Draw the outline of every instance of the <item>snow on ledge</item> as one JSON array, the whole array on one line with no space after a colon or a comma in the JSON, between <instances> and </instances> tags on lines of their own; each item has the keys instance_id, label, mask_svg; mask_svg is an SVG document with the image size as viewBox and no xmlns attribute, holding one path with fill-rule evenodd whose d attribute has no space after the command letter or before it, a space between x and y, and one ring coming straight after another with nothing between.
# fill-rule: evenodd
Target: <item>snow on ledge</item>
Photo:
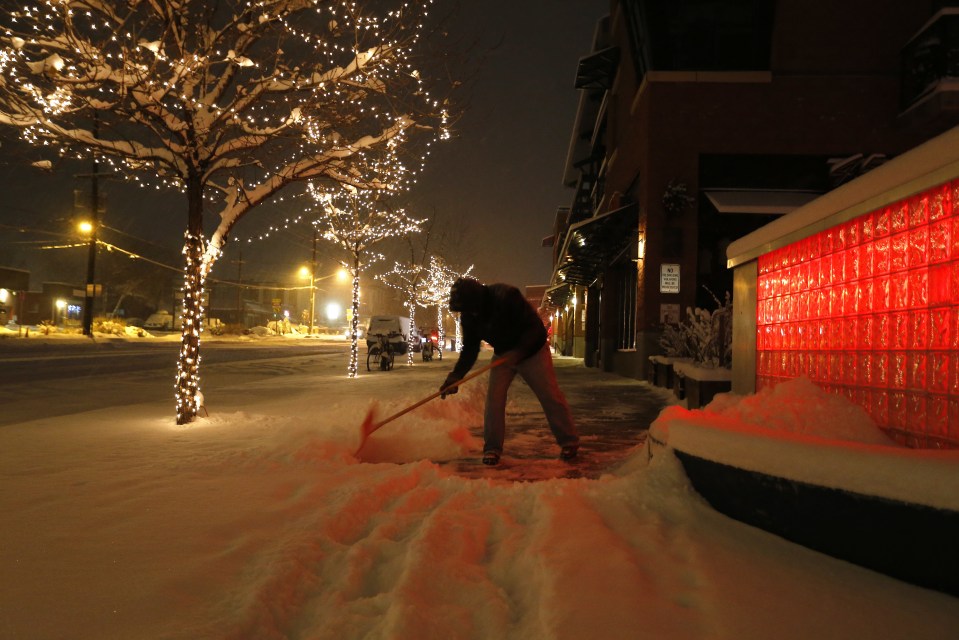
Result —
<instances>
[{"instance_id":1,"label":"snow on ledge","mask_svg":"<svg viewBox=\"0 0 959 640\"><path fill-rule=\"evenodd\" d=\"M807 380L797 379L751 396L721 395L704 409L691 411L674 406L666 408L650 429L651 446L662 445L699 457L746 470L810 484L947 510L959 511L959 451L913 450L897 446L876 427L862 409L843 398L820 390Z\"/></svg>"}]
</instances>

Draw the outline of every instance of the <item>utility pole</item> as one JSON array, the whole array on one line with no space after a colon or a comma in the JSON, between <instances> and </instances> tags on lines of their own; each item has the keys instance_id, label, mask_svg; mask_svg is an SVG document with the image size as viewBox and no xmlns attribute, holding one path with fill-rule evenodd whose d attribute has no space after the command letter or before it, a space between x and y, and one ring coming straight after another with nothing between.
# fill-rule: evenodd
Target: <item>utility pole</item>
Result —
<instances>
[{"instance_id":1,"label":"utility pole","mask_svg":"<svg viewBox=\"0 0 959 640\"><path fill-rule=\"evenodd\" d=\"M91 229L88 249L87 272L84 308L83 307L82 330L83 335L92 337L93 306L95 298L95 263L97 248L97 232L99 221L98 168L97 156L94 151L92 164L91 185ZM98 138L98 119L94 113L93 126L93 137Z\"/></svg>"},{"instance_id":2,"label":"utility pole","mask_svg":"<svg viewBox=\"0 0 959 640\"><path fill-rule=\"evenodd\" d=\"M242 253L241 249L238 254L238 259L235 261L238 267L237 280L237 299L236 303L237 307L237 323L242 325L244 322L243 317L242 294L242 266L243 264Z\"/></svg>"},{"instance_id":3,"label":"utility pole","mask_svg":"<svg viewBox=\"0 0 959 640\"><path fill-rule=\"evenodd\" d=\"M310 278L311 298L309 336L313 334L315 307L315 294L316 290L315 283L316 261L316 257L318 234L316 225L313 225L313 232L312 249Z\"/></svg>"}]
</instances>

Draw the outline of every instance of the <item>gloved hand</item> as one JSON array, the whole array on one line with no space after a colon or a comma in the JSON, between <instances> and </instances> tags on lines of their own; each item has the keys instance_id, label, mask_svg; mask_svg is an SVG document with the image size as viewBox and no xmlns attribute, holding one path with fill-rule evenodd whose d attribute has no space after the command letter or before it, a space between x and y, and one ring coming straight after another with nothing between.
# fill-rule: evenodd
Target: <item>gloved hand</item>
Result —
<instances>
[{"instance_id":1,"label":"gloved hand","mask_svg":"<svg viewBox=\"0 0 959 640\"><path fill-rule=\"evenodd\" d=\"M443 383L440 388L441 394L441 399L444 399L448 395L454 394L458 392L458 386L449 387L461 380L461 377L455 373L451 372Z\"/></svg>"}]
</instances>

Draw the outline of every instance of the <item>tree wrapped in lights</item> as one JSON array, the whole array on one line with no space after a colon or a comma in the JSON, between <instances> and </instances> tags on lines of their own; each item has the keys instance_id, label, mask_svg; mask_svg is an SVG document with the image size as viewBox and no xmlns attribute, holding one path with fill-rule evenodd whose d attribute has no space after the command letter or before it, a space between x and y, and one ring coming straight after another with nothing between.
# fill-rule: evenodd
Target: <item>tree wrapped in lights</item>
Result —
<instances>
[{"instance_id":1,"label":"tree wrapped in lights","mask_svg":"<svg viewBox=\"0 0 959 640\"><path fill-rule=\"evenodd\" d=\"M399 188L394 182L417 171L416 163L395 167L385 179L373 169L387 157L399 162L401 150L421 163L432 140L446 137L447 99L429 93L439 87L425 81L438 57L428 50L428 36L441 34L426 27L431 0L355 0L347 3L296 0L22 0L0 8L0 124L17 128L28 143L65 158L93 157L140 184L178 189L185 197L184 275L182 345L176 382L177 424L192 422L199 408L199 357L203 284L235 224L257 205L274 201L289 185L315 179L366 189ZM205 208L212 220L204 225Z\"/></svg>"},{"instance_id":2,"label":"tree wrapped in lights","mask_svg":"<svg viewBox=\"0 0 959 640\"><path fill-rule=\"evenodd\" d=\"M429 294L424 289L423 284L428 268L425 262L432 234L433 221L424 232L425 239L420 250L421 255L417 256L418 248L414 245L412 237L407 238L409 245L409 260L405 263L395 262L392 270L378 276L380 280L389 286L401 292L405 299L404 303L408 309L410 326L415 326L415 310L417 306L426 308L429 304ZM412 350L407 351L407 364L411 366L413 362Z\"/></svg>"},{"instance_id":3,"label":"tree wrapped in lights","mask_svg":"<svg viewBox=\"0 0 959 640\"><path fill-rule=\"evenodd\" d=\"M473 269L472 265L462 273L458 271L448 265L442 258L433 256L430 260L422 292L422 299L426 305L435 306L437 311L437 320L440 346L441 350L445 342L445 327L444 320L448 310L449 295L453 284L458 278L468 276ZM459 318L456 318L456 349L459 350L460 344Z\"/></svg>"},{"instance_id":4,"label":"tree wrapped in lights","mask_svg":"<svg viewBox=\"0 0 959 640\"><path fill-rule=\"evenodd\" d=\"M328 189L311 184L310 190L320 208L321 215L314 223L324 238L339 248L346 255L343 264L352 277L352 315L350 327L350 358L348 368L348 377L356 378L358 365L358 334L360 287L361 275L370 265L383 259L383 255L372 250L374 246L385 240L419 232L424 221L411 218L403 209L391 209L385 199L383 191L361 191L351 187Z\"/></svg>"}]
</instances>

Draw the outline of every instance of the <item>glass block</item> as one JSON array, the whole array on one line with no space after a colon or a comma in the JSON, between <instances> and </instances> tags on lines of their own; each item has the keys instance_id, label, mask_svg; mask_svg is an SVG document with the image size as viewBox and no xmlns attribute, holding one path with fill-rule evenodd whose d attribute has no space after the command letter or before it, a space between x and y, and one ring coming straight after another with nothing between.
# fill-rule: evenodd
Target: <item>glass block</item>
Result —
<instances>
[{"instance_id":1,"label":"glass block","mask_svg":"<svg viewBox=\"0 0 959 640\"><path fill-rule=\"evenodd\" d=\"M823 382L827 380L829 375L829 362L827 353L820 351L815 354L815 366L816 376L815 380L818 382Z\"/></svg>"},{"instance_id":2,"label":"glass block","mask_svg":"<svg viewBox=\"0 0 959 640\"><path fill-rule=\"evenodd\" d=\"M841 318L842 332L842 339L840 348L845 349L856 349L858 344L858 318L854 316Z\"/></svg>"},{"instance_id":3,"label":"glass block","mask_svg":"<svg viewBox=\"0 0 959 640\"><path fill-rule=\"evenodd\" d=\"M891 388L902 389L906 388L907 356L905 351L895 351L890 353L890 360L889 383Z\"/></svg>"},{"instance_id":4,"label":"glass block","mask_svg":"<svg viewBox=\"0 0 959 640\"><path fill-rule=\"evenodd\" d=\"M908 281L907 304L908 308L926 307L929 302L929 275L928 268L919 268L908 271Z\"/></svg>"},{"instance_id":5,"label":"glass block","mask_svg":"<svg viewBox=\"0 0 959 640\"><path fill-rule=\"evenodd\" d=\"M875 212L874 237L878 238L887 236L891 233L890 216L890 209L887 207Z\"/></svg>"},{"instance_id":6,"label":"glass block","mask_svg":"<svg viewBox=\"0 0 959 640\"><path fill-rule=\"evenodd\" d=\"M859 314L870 314L873 310L873 283L872 279L862 279L856 283L856 290L855 312Z\"/></svg>"},{"instance_id":7,"label":"glass block","mask_svg":"<svg viewBox=\"0 0 959 640\"><path fill-rule=\"evenodd\" d=\"M959 440L959 399L952 397L950 397L948 401L949 407L949 437L954 440Z\"/></svg>"},{"instance_id":8,"label":"glass block","mask_svg":"<svg viewBox=\"0 0 959 640\"><path fill-rule=\"evenodd\" d=\"M928 334L929 320L929 312L924 309L918 309L909 312L909 333L908 337L909 349L926 350L929 346L929 338Z\"/></svg>"},{"instance_id":9,"label":"glass block","mask_svg":"<svg viewBox=\"0 0 959 640\"><path fill-rule=\"evenodd\" d=\"M858 268L859 276L862 277L869 277L873 275L873 258L875 249L875 245L870 241L859 246Z\"/></svg>"},{"instance_id":10,"label":"glass block","mask_svg":"<svg viewBox=\"0 0 959 640\"><path fill-rule=\"evenodd\" d=\"M873 262L873 273L878 276L887 273L890 269L890 254L891 240L888 236L878 237L874 243Z\"/></svg>"},{"instance_id":11,"label":"glass block","mask_svg":"<svg viewBox=\"0 0 959 640\"><path fill-rule=\"evenodd\" d=\"M885 350L889 349L891 345L890 332L890 328L892 323L890 314L886 313L874 314L873 319L873 335L872 346L873 350Z\"/></svg>"},{"instance_id":12,"label":"glass block","mask_svg":"<svg viewBox=\"0 0 959 640\"><path fill-rule=\"evenodd\" d=\"M869 412L874 421L881 427L885 427L889 426L888 406L888 393L884 391L878 391L874 390L871 395L871 403Z\"/></svg>"},{"instance_id":13,"label":"glass block","mask_svg":"<svg viewBox=\"0 0 959 640\"><path fill-rule=\"evenodd\" d=\"M932 192L930 197L929 206L929 217L930 221L942 220L952 215L952 203L949 185L943 185Z\"/></svg>"},{"instance_id":14,"label":"glass block","mask_svg":"<svg viewBox=\"0 0 959 640\"><path fill-rule=\"evenodd\" d=\"M949 314L950 309L943 307L930 309L929 314L928 337L929 348L934 349L939 349L956 348L956 345L950 339Z\"/></svg>"},{"instance_id":15,"label":"glass block","mask_svg":"<svg viewBox=\"0 0 959 640\"><path fill-rule=\"evenodd\" d=\"M842 380L842 360L840 352L830 352L828 355L828 374L827 381L834 384L841 384Z\"/></svg>"},{"instance_id":16,"label":"glass block","mask_svg":"<svg viewBox=\"0 0 959 640\"><path fill-rule=\"evenodd\" d=\"M883 312L890 309L891 299L891 282L888 275L873 279L873 295L872 310L875 312Z\"/></svg>"},{"instance_id":17,"label":"glass block","mask_svg":"<svg viewBox=\"0 0 959 640\"><path fill-rule=\"evenodd\" d=\"M947 389L950 396L959 397L959 355L954 350L949 356L949 369Z\"/></svg>"},{"instance_id":18,"label":"glass block","mask_svg":"<svg viewBox=\"0 0 959 640\"><path fill-rule=\"evenodd\" d=\"M955 260L951 263L950 270L950 275L949 282L950 294L949 292L950 299L953 304L959 304L959 260Z\"/></svg>"},{"instance_id":19,"label":"glass block","mask_svg":"<svg viewBox=\"0 0 959 640\"><path fill-rule=\"evenodd\" d=\"M860 244L869 243L874 237L875 213L868 213L857 218L859 225Z\"/></svg>"},{"instance_id":20,"label":"glass block","mask_svg":"<svg viewBox=\"0 0 959 640\"><path fill-rule=\"evenodd\" d=\"M898 311L890 314L890 347L894 349L906 349L909 345L908 337L909 315L907 311Z\"/></svg>"},{"instance_id":21,"label":"glass block","mask_svg":"<svg viewBox=\"0 0 959 640\"><path fill-rule=\"evenodd\" d=\"M948 437L949 413L949 401L948 397L941 395L930 395L926 402L926 423L930 434L942 437Z\"/></svg>"},{"instance_id":22,"label":"glass block","mask_svg":"<svg viewBox=\"0 0 959 640\"><path fill-rule=\"evenodd\" d=\"M890 378L890 362L891 360L889 352L873 352L873 386L879 388L884 388L888 387Z\"/></svg>"},{"instance_id":23,"label":"glass block","mask_svg":"<svg viewBox=\"0 0 959 640\"><path fill-rule=\"evenodd\" d=\"M846 280L852 280L860 277L859 258L859 245L855 245L848 248L844 253L845 264L844 265L844 276Z\"/></svg>"},{"instance_id":24,"label":"glass block","mask_svg":"<svg viewBox=\"0 0 959 640\"><path fill-rule=\"evenodd\" d=\"M857 364L858 364L857 352L853 351L844 351L841 355L841 380L843 385L854 386L857 384L858 374Z\"/></svg>"},{"instance_id":25,"label":"glass block","mask_svg":"<svg viewBox=\"0 0 959 640\"><path fill-rule=\"evenodd\" d=\"M929 196L926 192L910 198L908 202L908 222L910 229L924 225L928 222L928 205Z\"/></svg>"},{"instance_id":26,"label":"glass block","mask_svg":"<svg viewBox=\"0 0 959 640\"><path fill-rule=\"evenodd\" d=\"M890 271L897 271L905 270L907 266L909 239L908 233L900 233L891 237L890 246Z\"/></svg>"},{"instance_id":27,"label":"glass block","mask_svg":"<svg viewBox=\"0 0 959 640\"><path fill-rule=\"evenodd\" d=\"M849 315L855 313L855 305L856 285L852 281L839 286L841 297L841 315Z\"/></svg>"},{"instance_id":28,"label":"glass block","mask_svg":"<svg viewBox=\"0 0 959 640\"><path fill-rule=\"evenodd\" d=\"M844 246L848 248L853 247L857 247L860 243L860 223L858 217L843 224L845 235Z\"/></svg>"},{"instance_id":29,"label":"glass block","mask_svg":"<svg viewBox=\"0 0 959 640\"><path fill-rule=\"evenodd\" d=\"M934 307L942 305L947 305L953 303L953 265L946 263L933 266L929 269L928 276L928 304Z\"/></svg>"},{"instance_id":30,"label":"glass block","mask_svg":"<svg viewBox=\"0 0 959 640\"><path fill-rule=\"evenodd\" d=\"M837 232L837 227L832 227L822 231L821 242L822 254L827 255L831 254L838 249L838 243L836 238Z\"/></svg>"},{"instance_id":31,"label":"glass block","mask_svg":"<svg viewBox=\"0 0 959 640\"><path fill-rule=\"evenodd\" d=\"M831 284L835 285L843 282L845 278L844 275L844 269L845 261L843 252L838 252L831 255L830 268L831 266L829 277Z\"/></svg>"},{"instance_id":32,"label":"glass block","mask_svg":"<svg viewBox=\"0 0 959 640\"><path fill-rule=\"evenodd\" d=\"M842 318L835 317L837 318L832 318L827 321L828 339L828 348L831 350L839 350L843 348L843 336L842 332L843 328L843 322Z\"/></svg>"},{"instance_id":33,"label":"glass block","mask_svg":"<svg viewBox=\"0 0 959 640\"><path fill-rule=\"evenodd\" d=\"M905 392L905 398L907 415L906 416L906 423L900 426L918 431L927 425L927 409L926 396L920 392Z\"/></svg>"},{"instance_id":34,"label":"glass block","mask_svg":"<svg viewBox=\"0 0 959 640\"><path fill-rule=\"evenodd\" d=\"M856 384L867 387L873 386L873 354L868 351L862 351L857 353L856 376Z\"/></svg>"},{"instance_id":35,"label":"glass block","mask_svg":"<svg viewBox=\"0 0 959 640\"><path fill-rule=\"evenodd\" d=\"M933 223L929 227L929 249L928 258L930 263L946 261L950 258L951 250L952 221L947 219Z\"/></svg>"},{"instance_id":36,"label":"glass block","mask_svg":"<svg viewBox=\"0 0 959 640\"><path fill-rule=\"evenodd\" d=\"M856 339L855 348L862 350L871 348L874 329L874 316L870 314L857 316L854 320L856 323Z\"/></svg>"},{"instance_id":37,"label":"glass block","mask_svg":"<svg viewBox=\"0 0 959 640\"><path fill-rule=\"evenodd\" d=\"M789 352L785 351L779 351L777 354L777 358L775 363L774 372L778 377L785 377L788 375L789 367Z\"/></svg>"},{"instance_id":38,"label":"glass block","mask_svg":"<svg viewBox=\"0 0 959 640\"><path fill-rule=\"evenodd\" d=\"M926 265L928 262L929 226L922 226L916 228L910 229L907 234L908 238L908 251L907 260L908 266L912 268Z\"/></svg>"},{"instance_id":39,"label":"glass block","mask_svg":"<svg viewBox=\"0 0 959 640\"><path fill-rule=\"evenodd\" d=\"M906 386L911 389L920 390L926 390L928 382L927 379L927 373L928 357L926 352L922 351L907 351L906 368Z\"/></svg>"},{"instance_id":40,"label":"glass block","mask_svg":"<svg viewBox=\"0 0 959 640\"><path fill-rule=\"evenodd\" d=\"M896 272L889 275L890 285L890 309L903 309L907 307L909 302L908 293L908 274L905 272Z\"/></svg>"},{"instance_id":41,"label":"glass block","mask_svg":"<svg viewBox=\"0 0 959 640\"><path fill-rule=\"evenodd\" d=\"M936 393L947 393L949 389L949 378L950 354L942 351L931 351L928 355L928 391Z\"/></svg>"},{"instance_id":42,"label":"glass block","mask_svg":"<svg viewBox=\"0 0 959 640\"><path fill-rule=\"evenodd\" d=\"M799 347L799 336L797 323L793 322L785 323L786 341L784 348L787 350L797 350Z\"/></svg>"},{"instance_id":43,"label":"glass block","mask_svg":"<svg viewBox=\"0 0 959 640\"><path fill-rule=\"evenodd\" d=\"M951 233L950 253L951 257L955 258L959 257L959 216L955 212L951 220L952 224L950 235Z\"/></svg>"},{"instance_id":44,"label":"glass block","mask_svg":"<svg viewBox=\"0 0 959 640\"><path fill-rule=\"evenodd\" d=\"M902 232L906 230L908 226L908 207L906 201L901 201L894 204L890 207L890 232L894 234Z\"/></svg>"},{"instance_id":45,"label":"glass block","mask_svg":"<svg viewBox=\"0 0 959 640\"><path fill-rule=\"evenodd\" d=\"M888 395L889 399L888 418L889 426L894 428L903 429L908 427L907 416L908 410L905 391L890 391Z\"/></svg>"},{"instance_id":46,"label":"glass block","mask_svg":"<svg viewBox=\"0 0 959 640\"><path fill-rule=\"evenodd\" d=\"M757 360L756 364L758 376L766 376L769 372L770 351L760 350L757 354Z\"/></svg>"}]
</instances>

